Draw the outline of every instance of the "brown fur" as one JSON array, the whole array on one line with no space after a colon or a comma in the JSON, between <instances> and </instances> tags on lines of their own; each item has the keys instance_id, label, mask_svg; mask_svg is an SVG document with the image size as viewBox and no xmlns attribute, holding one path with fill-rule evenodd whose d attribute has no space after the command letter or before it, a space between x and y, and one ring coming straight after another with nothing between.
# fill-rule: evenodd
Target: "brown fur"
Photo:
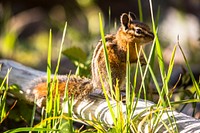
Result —
<instances>
[{"instance_id":1,"label":"brown fur","mask_svg":"<svg viewBox=\"0 0 200 133\"><path fill-rule=\"evenodd\" d=\"M67 79L68 81L67 76L59 76L57 77L58 81L55 81L55 83L52 94L53 94L54 97L56 92L56 88L58 85L58 92L61 98L62 101L65 93L65 89L69 90L68 91L68 95L70 99L72 95L73 95L76 100L79 100L87 96L93 89L93 87L91 83L91 80L86 78L82 78L78 76L73 75L71 76L70 77L67 85L67 89L66 87ZM41 106L45 105L47 93L48 93L47 86L46 78L44 77L43 77L36 80L32 83L32 91L31 95L34 95L36 98L40 103L37 103ZM53 78L51 80L50 87L52 86Z\"/></svg>"}]
</instances>

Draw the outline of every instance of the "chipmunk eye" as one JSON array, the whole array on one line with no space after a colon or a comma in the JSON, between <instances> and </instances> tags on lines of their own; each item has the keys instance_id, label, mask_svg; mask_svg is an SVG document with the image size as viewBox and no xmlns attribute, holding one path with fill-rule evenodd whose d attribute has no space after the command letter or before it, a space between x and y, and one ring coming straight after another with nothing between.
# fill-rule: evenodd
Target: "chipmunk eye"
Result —
<instances>
[{"instance_id":1,"label":"chipmunk eye","mask_svg":"<svg viewBox=\"0 0 200 133\"><path fill-rule=\"evenodd\" d=\"M137 34L142 34L142 30L140 29L136 29L135 32Z\"/></svg>"}]
</instances>

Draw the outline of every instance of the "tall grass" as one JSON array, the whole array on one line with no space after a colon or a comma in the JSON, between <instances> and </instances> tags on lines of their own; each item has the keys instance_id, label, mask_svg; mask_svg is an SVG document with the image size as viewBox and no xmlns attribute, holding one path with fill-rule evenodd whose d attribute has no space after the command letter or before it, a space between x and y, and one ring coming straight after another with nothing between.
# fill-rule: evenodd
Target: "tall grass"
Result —
<instances>
[{"instance_id":1,"label":"tall grass","mask_svg":"<svg viewBox=\"0 0 200 133\"><path fill-rule=\"evenodd\" d=\"M9 74L11 70L10 68L7 72L7 73L0 86L0 126L1 124L7 116L6 107L6 99L8 88ZM3 85L6 83L6 86ZM0 68L1 70L1 65Z\"/></svg>"},{"instance_id":2,"label":"tall grass","mask_svg":"<svg viewBox=\"0 0 200 133\"><path fill-rule=\"evenodd\" d=\"M51 63L51 59L52 41L52 33L50 29L49 40L48 56L47 65L47 76L48 92L46 101L46 105L45 118L43 121L45 121L45 123L44 127L48 129L53 129L57 130L59 129L60 131L64 130L69 132L73 132L74 128L73 130L72 122L70 117L72 117L72 102L69 98L68 100L68 79L67 81L65 89L64 100L62 100L68 104L68 115L69 119L66 120L66 123L62 123L63 117L63 107L61 110L60 105L62 105L60 99L60 94L58 90L58 72L61 58L62 50L66 33L67 27L67 23L66 23L64 28L63 35L61 42L60 49L58 57L56 69L54 73L54 76L52 76ZM63 128L63 127L67 127L68 128Z\"/></svg>"},{"instance_id":3,"label":"tall grass","mask_svg":"<svg viewBox=\"0 0 200 133\"><path fill-rule=\"evenodd\" d=\"M106 68L108 76L109 88L111 93L112 99L114 95L112 80L111 73L110 65L108 60L108 56L106 42L104 34L104 30L102 20L101 14L99 13L100 30L102 41L104 50L104 54L106 66ZM100 77L102 85L102 89L104 93L106 100L108 104L108 107L111 113L112 118L115 125L116 125L116 121L113 109L112 108L107 94L106 89L104 85L101 77L101 73L99 72Z\"/></svg>"},{"instance_id":4,"label":"tall grass","mask_svg":"<svg viewBox=\"0 0 200 133\"><path fill-rule=\"evenodd\" d=\"M61 103L60 98L61 100L60 95L58 89L58 73L60 62L63 44L64 44L64 39L66 35L67 26L67 22L64 28L63 35L60 47L56 69L53 76L52 75L51 63L52 45L52 32L50 29L49 36L49 45L48 49L47 68L47 87L48 91L46 101L46 108L42 110L41 118L41 122L36 125L33 126L33 122L35 113L35 109L36 105L34 105L32 118L30 126L31 127L19 128L7 131L8 132L13 132L11 133L26 131L31 132L35 131L40 132L62 132L60 131L67 132L73 132L74 130L72 124L72 103L71 99L66 99L68 98L67 87L68 82L67 80L64 97L64 102L68 102L68 116L66 117L63 116L63 108L60 108ZM3 88L2 84L3 85L5 81L8 77L8 75L7 75L2 83L1 88ZM2 112L2 116L5 116L5 112L2 108L2 110L4 114ZM64 117L66 121L62 123L62 121ZM2 98L5 104L5 97ZM0 106L0 107L4 107L4 104L0 104L3 106Z\"/></svg>"},{"instance_id":5,"label":"tall grass","mask_svg":"<svg viewBox=\"0 0 200 133\"><path fill-rule=\"evenodd\" d=\"M116 110L113 109L110 102L111 99L109 99L104 85L100 73L99 73L102 85L102 88L114 124L112 128L104 129L99 123L95 124L92 120L87 122L91 128L95 128L97 133L104 132L113 132L117 133L126 132L139 132L139 129L145 124L149 125L148 132L154 132L157 130L160 119L166 110L174 110L172 105L196 102L199 102L200 93L199 84L195 79L191 69L182 49L178 41L173 50L171 56L170 62L167 70L165 66L161 45L157 33L158 25L155 21L153 10L152 1L150 0L149 1L153 31L155 38L151 47L150 52L148 58L143 49L136 50L139 57L142 53L147 63L146 67L144 68L141 67L141 63L139 59L135 67L135 72L132 80L131 77L131 67L129 59L130 58L129 51L129 45L127 45L126 76L126 97L125 101L126 107L126 112L127 113L123 114L121 104L122 106L122 102L119 85L113 88L112 80L111 71L109 63L107 50L102 18L101 14L99 14L99 20L100 30L102 41L104 48L104 53L108 78L112 100L116 100ZM18 132L27 131L31 132L35 131L40 132L86 132L90 131L90 127L87 129L82 131L74 129L73 124L73 120L72 116L73 112L73 97L69 100L68 93L68 81L67 81L65 90L64 101L68 107L68 114L64 116L62 107L60 109L60 95L58 89L58 73L63 45L66 34L67 26L67 22L64 27L63 36L61 42L56 69L54 73L52 72L51 65L52 43L52 32L50 29L49 36L49 42L47 64L47 76L48 92L46 102L46 109L42 113L41 122L36 125L33 125L35 106L34 106L31 124L30 123L30 127L16 129L7 131L8 132ZM170 100L173 92L170 93L168 83L170 79L174 65L175 53L178 47L181 51L196 90L197 97L196 99L184 100L177 102L171 102ZM143 92L145 101L147 99L146 94L148 89L146 84L149 84L148 73L154 84L159 96L159 100L155 107L149 108L137 115L133 116L137 106L139 99ZM3 95L0 95L0 122L2 123L6 116L5 105L5 101L8 88L8 82L4 88L3 84L7 81L10 69L7 74L0 87L0 92L3 91ZM175 120L168 117L168 122L172 125L176 127L172 131L163 120L161 122L169 132L178 132L178 128L172 124ZM160 85L156 74L154 68L154 61L158 61L159 70L162 81L162 85ZM139 11L140 15L140 20L143 21L143 16L142 11L141 0L138 0ZM141 84L138 93L134 92L138 83L138 75L142 76L141 77ZM146 110L148 113L145 117L142 116ZM157 22L159 17L160 12L158 12L156 20ZM109 19L109 31L110 29L110 17ZM109 16L111 15L110 8L109 10ZM131 86L130 87L131 81L133 81ZM70 73L68 77L69 80ZM112 90L116 90L115 92Z\"/></svg>"}]
</instances>

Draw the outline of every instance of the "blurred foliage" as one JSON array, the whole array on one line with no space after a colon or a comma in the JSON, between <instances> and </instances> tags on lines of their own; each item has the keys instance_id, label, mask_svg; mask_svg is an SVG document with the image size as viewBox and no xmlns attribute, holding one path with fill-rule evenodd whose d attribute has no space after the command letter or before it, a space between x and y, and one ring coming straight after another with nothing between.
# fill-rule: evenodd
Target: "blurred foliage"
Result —
<instances>
[{"instance_id":1,"label":"blurred foliage","mask_svg":"<svg viewBox=\"0 0 200 133\"><path fill-rule=\"evenodd\" d=\"M75 47L71 47L66 49L63 51L63 54L69 58L75 65L77 68L76 74L82 76L86 76L90 75L90 60L91 60L90 56L88 57L87 58L87 53L82 50L81 48Z\"/></svg>"},{"instance_id":2,"label":"blurred foliage","mask_svg":"<svg viewBox=\"0 0 200 133\"><path fill-rule=\"evenodd\" d=\"M50 5L53 3L45 5L39 2L31 7L26 7L27 3L25 2L21 3L21 8L16 6L18 5L15 2L11 3L9 1L0 3L0 10L3 12L0 14L1 20L0 25L1 29L0 36L0 58L9 58L30 66L40 69L42 68L44 70L46 63L41 63L46 61L47 56L48 34L50 27L53 32L53 51L55 51L51 58L56 62L58 47L60 43L60 38L65 21L69 22L68 23L67 35L65 44L64 48L69 48L75 46L81 48L88 56L91 49L94 41L96 42L99 33L98 26L98 19L97 15L100 10L93 2L92 0L85 1L84 3L80 1L73 1L71 0L66 2L59 2L54 5ZM71 64L69 60L64 64ZM15 6L20 9L15 10ZM64 57L63 60L67 60ZM67 2L71 2L70 4Z\"/></svg>"},{"instance_id":3,"label":"blurred foliage","mask_svg":"<svg viewBox=\"0 0 200 133\"><path fill-rule=\"evenodd\" d=\"M105 31L116 31L116 29L112 30L112 27L118 27L119 17L122 12L133 12L139 17L138 0L128 0L125 2L118 0L114 1L86 0L85 1L79 0L55 1L50 0L47 4L45 1L35 1L31 0L29 1L19 0L18 2L10 0L3 0L0 4L0 58L9 58L38 69L42 70L46 70L47 47L48 43L48 33L50 28L53 32L53 49L55 54L52 55L52 60L56 62L58 47L60 43L60 37L66 20L68 23L67 35L65 43L65 48L76 47L80 48L89 56L92 50L100 38L99 31L99 26L98 13L102 12L104 17L105 25ZM196 0L187 1L184 3L179 0L175 1L171 1L169 0L165 1L153 0L154 8L154 13L161 9L161 14L158 20L159 24L163 24L164 26L160 25L158 32L161 39L162 46L166 48L164 55L168 55L176 40L177 32L173 32L176 28L173 28L170 32L174 34L168 34L165 28L169 29L169 26L165 26L166 22L168 25L184 22L179 26L184 27L184 33L188 33L188 35L193 35L189 37L182 36L181 30L178 29L183 40L182 45L186 48L187 56L194 62L199 62L199 53L193 54L193 50L200 49L198 45L199 43L198 39L200 38L198 28L194 29L198 24L196 26L196 18L199 19L198 8L199 2ZM150 22L150 18L148 1L141 1L141 9L143 9L143 21ZM72 63L65 58L61 58L65 65L62 65L63 69L67 67L71 69ZM173 19L170 13L181 16L180 19ZM177 55L177 61L182 61ZM168 62L168 56L164 59ZM193 33L189 30L194 28ZM187 28L188 23L191 28Z\"/></svg>"}]
</instances>

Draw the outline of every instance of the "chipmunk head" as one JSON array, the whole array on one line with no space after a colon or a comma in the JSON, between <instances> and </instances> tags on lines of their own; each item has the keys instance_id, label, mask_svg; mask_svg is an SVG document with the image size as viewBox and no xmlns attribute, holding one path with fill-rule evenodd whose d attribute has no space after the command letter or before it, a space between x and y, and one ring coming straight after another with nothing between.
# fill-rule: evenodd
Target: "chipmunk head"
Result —
<instances>
[{"instance_id":1,"label":"chipmunk head","mask_svg":"<svg viewBox=\"0 0 200 133\"><path fill-rule=\"evenodd\" d=\"M149 27L145 24L136 20L136 16L132 13L126 14L128 13L123 13L121 16L121 27L118 34L119 34L120 38L126 42L129 43L144 44L149 42L153 40L154 38L154 34L151 32Z\"/></svg>"}]
</instances>

